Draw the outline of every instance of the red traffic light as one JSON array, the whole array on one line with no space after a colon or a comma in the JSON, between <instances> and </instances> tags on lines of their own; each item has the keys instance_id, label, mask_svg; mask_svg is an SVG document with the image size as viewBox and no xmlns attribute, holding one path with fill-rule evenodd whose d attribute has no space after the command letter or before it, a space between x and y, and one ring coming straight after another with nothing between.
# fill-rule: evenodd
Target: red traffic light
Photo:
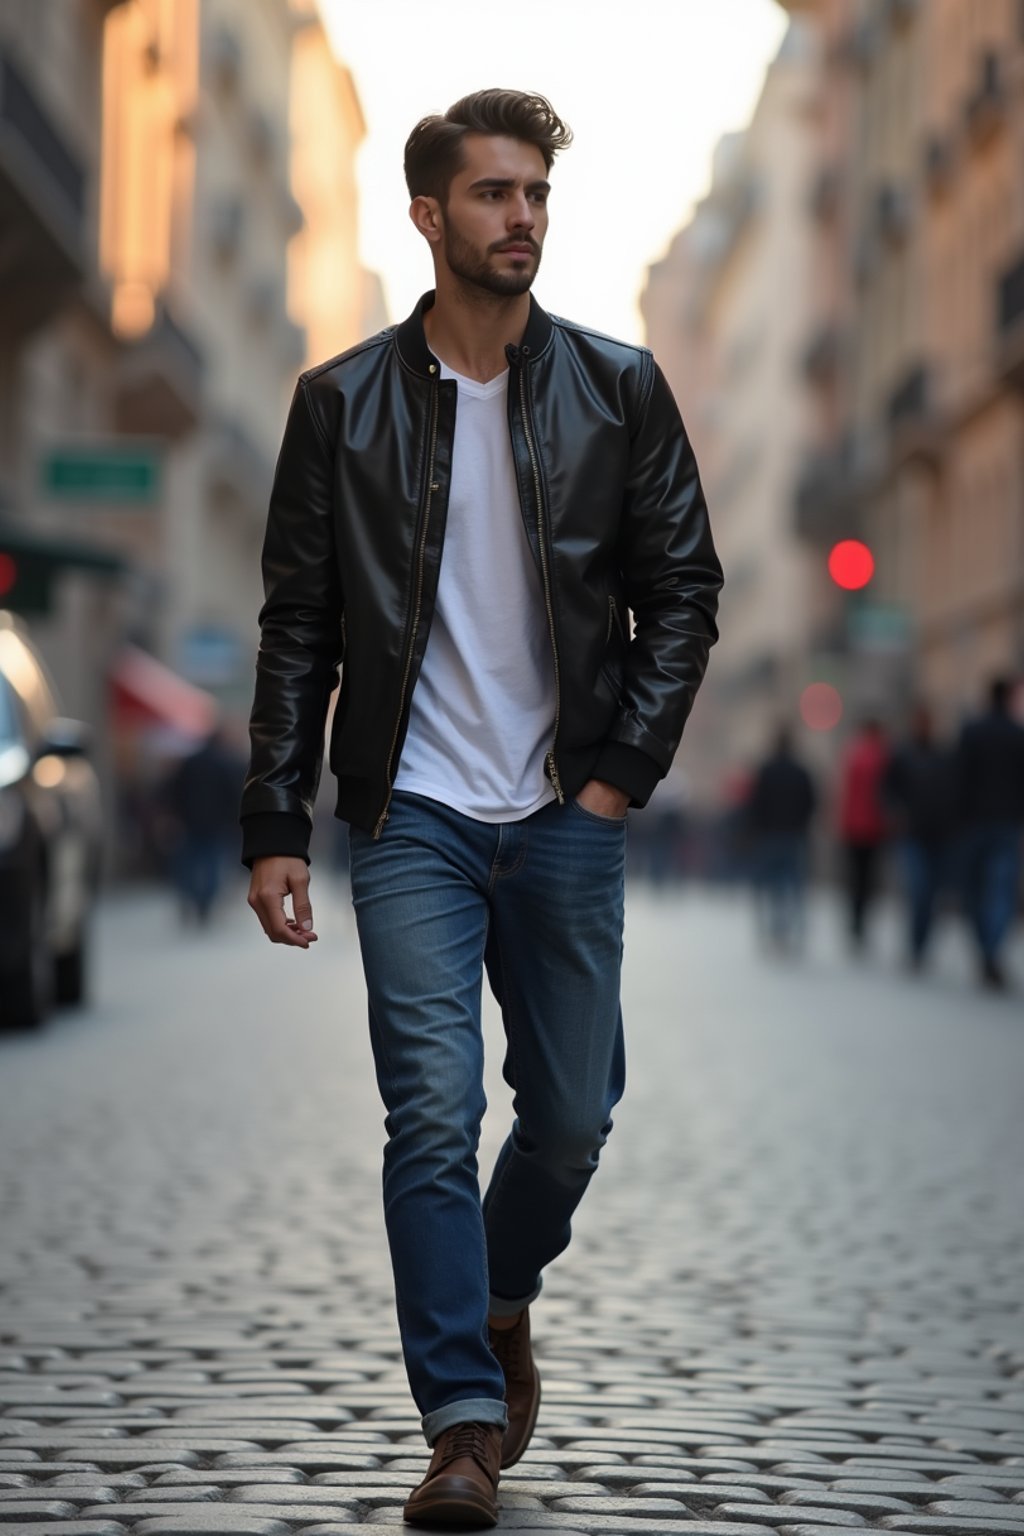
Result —
<instances>
[{"instance_id":1,"label":"red traffic light","mask_svg":"<svg viewBox=\"0 0 1024 1536\"><path fill-rule=\"evenodd\" d=\"M0 597L6 596L15 586L18 574L17 566L15 560L8 554L0 552Z\"/></svg>"},{"instance_id":2,"label":"red traffic light","mask_svg":"<svg viewBox=\"0 0 1024 1536\"><path fill-rule=\"evenodd\" d=\"M841 588L852 591L861 589L869 583L874 573L875 563L871 550L863 542L851 539L838 542L831 551L828 560L828 570L833 581Z\"/></svg>"}]
</instances>

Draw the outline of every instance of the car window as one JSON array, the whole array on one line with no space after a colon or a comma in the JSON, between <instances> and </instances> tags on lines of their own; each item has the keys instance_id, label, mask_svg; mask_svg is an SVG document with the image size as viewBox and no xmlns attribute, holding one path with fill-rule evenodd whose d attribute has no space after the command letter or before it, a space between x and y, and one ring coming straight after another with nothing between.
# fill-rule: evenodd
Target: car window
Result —
<instances>
[{"instance_id":1,"label":"car window","mask_svg":"<svg viewBox=\"0 0 1024 1536\"><path fill-rule=\"evenodd\" d=\"M13 629L0 629L0 672L17 696L17 702L24 710L31 734L35 737L45 734L50 721L58 712L50 683L44 667L38 655Z\"/></svg>"},{"instance_id":2,"label":"car window","mask_svg":"<svg viewBox=\"0 0 1024 1536\"><path fill-rule=\"evenodd\" d=\"M0 751L21 740L13 691L4 677L0 673Z\"/></svg>"}]
</instances>

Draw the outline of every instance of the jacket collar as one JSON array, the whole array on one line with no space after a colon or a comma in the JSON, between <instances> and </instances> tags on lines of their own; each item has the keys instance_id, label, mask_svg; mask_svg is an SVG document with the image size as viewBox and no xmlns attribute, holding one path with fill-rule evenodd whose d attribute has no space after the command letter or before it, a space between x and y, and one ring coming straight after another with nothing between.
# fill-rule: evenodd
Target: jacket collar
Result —
<instances>
[{"instance_id":1,"label":"jacket collar","mask_svg":"<svg viewBox=\"0 0 1024 1536\"><path fill-rule=\"evenodd\" d=\"M422 318L435 301L435 293L432 289L421 297L412 313L396 328L396 343L403 361L416 372L426 376L438 362L428 347ZM529 315L525 331L515 361L521 357L531 361L545 348L551 337L553 330L551 319L531 293Z\"/></svg>"}]
</instances>

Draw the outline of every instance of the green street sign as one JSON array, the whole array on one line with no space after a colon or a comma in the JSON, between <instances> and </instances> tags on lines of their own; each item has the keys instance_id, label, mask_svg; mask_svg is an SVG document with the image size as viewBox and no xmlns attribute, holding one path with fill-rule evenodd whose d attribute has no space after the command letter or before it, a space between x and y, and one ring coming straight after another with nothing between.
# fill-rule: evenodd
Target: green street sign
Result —
<instances>
[{"instance_id":1,"label":"green street sign","mask_svg":"<svg viewBox=\"0 0 1024 1536\"><path fill-rule=\"evenodd\" d=\"M136 446L105 445L101 447L58 448L45 453L41 463L41 481L44 492L52 498L65 500L119 502L151 504L160 497L160 460L155 450Z\"/></svg>"},{"instance_id":2,"label":"green street sign","mask_svg":"<svg viewBox=\"0 0 1024 1536\"><path fill-rule=\"evenodd\" d=\"M850 604L849 629L851 641L857 650L883 652L904 650L908 646L911 636L911 626L910 615L904 606L893 603L881 603L864 600Z\"/></svg>"}]
</instances>

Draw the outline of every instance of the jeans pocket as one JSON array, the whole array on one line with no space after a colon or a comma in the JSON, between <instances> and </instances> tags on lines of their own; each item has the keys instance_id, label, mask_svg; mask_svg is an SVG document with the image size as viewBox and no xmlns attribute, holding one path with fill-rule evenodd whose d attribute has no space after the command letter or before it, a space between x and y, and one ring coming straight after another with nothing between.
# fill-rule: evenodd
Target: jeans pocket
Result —
<instances>
[{"instance_id":1,"label":"jeans pocket","mask_svg":"<svg viewBox=\"0 0 1024 1536\"><path fill-rule=\"evenodd\" d=\"M569 802L571 808L578 812L581 816L600 825L625 828L627 821L626 813L620 817L609 817L593 812L579 802L577 798L572 797Z\"/></svg>"}]
</instances>

